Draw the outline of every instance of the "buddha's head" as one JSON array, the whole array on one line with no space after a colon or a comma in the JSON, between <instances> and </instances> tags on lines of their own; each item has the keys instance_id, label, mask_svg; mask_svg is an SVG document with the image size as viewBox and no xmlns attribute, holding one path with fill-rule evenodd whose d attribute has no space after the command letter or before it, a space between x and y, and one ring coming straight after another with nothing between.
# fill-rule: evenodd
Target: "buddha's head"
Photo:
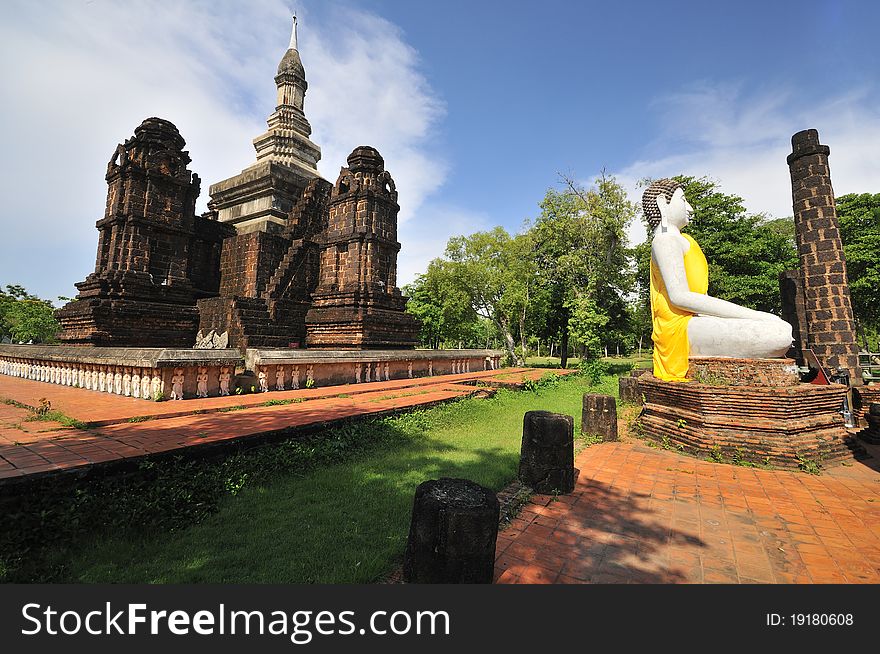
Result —
<instances>
[{"instance_id":1,"label":"buddha's head","mask_svg":"<svg viewBox=\"0 0 880 654\"><path fill-rule=\"evenodd\" d=\"M680 183L672 179L665 178L654 181L645 191L642 198L643 214L652 232L662 221L680 228L687 224L693 212L692 208L685 198L683 188Z\"/></svg>"}]
</instances>

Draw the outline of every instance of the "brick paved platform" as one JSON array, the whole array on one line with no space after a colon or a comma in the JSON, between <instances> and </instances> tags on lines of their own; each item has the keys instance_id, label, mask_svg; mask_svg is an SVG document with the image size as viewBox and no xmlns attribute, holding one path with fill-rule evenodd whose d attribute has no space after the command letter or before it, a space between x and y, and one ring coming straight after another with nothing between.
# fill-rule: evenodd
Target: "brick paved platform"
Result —
<instances>
[{"instance_id":1,"label":"brick paved platform","mask_svg":"<svg viewBox=\"0 0 880 654\"><path fill-rule=\"evenodd\" d=\"M0 403L0 480L67 470L79 470L98 464L201 445L276 433L293 428L321 425L352 417L379 414L491 392L482 386L515 385L539 378L548 371L537 369L503 369L453 375L195 400L155 402L102 394L75 388L51 385L12 377L0 377L0 398L35 408L43 397L51 401L51 408L89 425L87 429L66 428L59 423L27 420L34 414L25 408ZM266 402L290 402L268 406Z\"/></svg>"},{"instance_id":2,"label":"brick paved platform","mask_svg":"<svg viewBox=\"0 0 880 654\"><path fill-rule=\"evenodd\" d=\"M496 551L496 582L506 583L880 583L880 474L876 457L836 467L819 475L717 464L646 446L640 440L626 439L621 442L596 444L582 451L575 460L580 472L574 493L557 498L537 494L499 536Z\"/></svg>"}]
</instances>

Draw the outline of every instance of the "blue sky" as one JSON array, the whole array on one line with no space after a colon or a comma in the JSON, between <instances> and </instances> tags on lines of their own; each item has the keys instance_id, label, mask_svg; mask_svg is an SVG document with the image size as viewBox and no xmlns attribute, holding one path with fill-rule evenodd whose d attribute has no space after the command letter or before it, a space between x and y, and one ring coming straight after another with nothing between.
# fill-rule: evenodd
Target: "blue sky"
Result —
<instances>
[{"instance_id":1,"label":"blue sky","mask_svg":"<svg viewBox=\"0 0 880 654\"><path fill-rule=\"evenodd\" d=\"M209 184L235 174L255 160L251 140L263 131L275 97L272 76L289 38L289 12L295 7L300 17L300 49L309 84L305 108L323 157L318 169L332 182L353 147L368 143L380 149L401 193L400 278L404 284L443 251L447 237L500 225L514 231L537 213L542 194L566 171L587 184L603 168L623 182L637 200L636 180L648 175L709 174L727 191L743 196L750 211L790 216L790 191L785 160L793 132L813 126L832 149L832 176L836 192L880 192L880 56L874 39L880 4L868 2L576 2L332 0L209 2L70 0L62 2L5 2L0 27L0 50L6 100L0 108L2 138L0 284L19 283L46 297L75 294L73 285L93 269L97 236L93 223L102 216L106 186L102 174L115 147L148 115L166 117L179 127L204 185L199 207L204 209ZM645 237L639 224L630 229L633 243Z\"/></svg>"}]
</instances>

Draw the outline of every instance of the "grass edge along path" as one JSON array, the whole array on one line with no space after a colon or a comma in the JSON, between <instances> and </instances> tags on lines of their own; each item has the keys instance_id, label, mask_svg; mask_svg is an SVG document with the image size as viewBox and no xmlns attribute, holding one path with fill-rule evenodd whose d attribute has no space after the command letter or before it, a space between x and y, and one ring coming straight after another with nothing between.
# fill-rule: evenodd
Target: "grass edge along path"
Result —
<instances>
[{"instance_id":1,"label":"grass edge along path","mask_svg":"<svg viewBox=\"0 0 880 654\"><path fill-rule=\"evenodd\" d=\"M119 502L137 496L127 524L114 524L120 507L114 506L104 522L108 537L92 530L73 539L58 540L41 559L42 580L85 582L139 582L158 583L219 582L360 583L378 580L399 562L406 541L414 489L423 480L445 476L469 478L498 491L516 476L523 414L528 410L543 409L574 415L578 433L583 392L616 393L616 377L609 376L597 387L578 376L523 392L501 391L493 399L465 399L452 404L327 430L319 440L290 441L240 456L270 457L263 468L246 465L234 456L220 464L220 474L209 474L194 463L157 470L153 483L139 488L113 488L112 493ZM290 458L276 466L278 456Z\"/></svg>"}]
</instances>

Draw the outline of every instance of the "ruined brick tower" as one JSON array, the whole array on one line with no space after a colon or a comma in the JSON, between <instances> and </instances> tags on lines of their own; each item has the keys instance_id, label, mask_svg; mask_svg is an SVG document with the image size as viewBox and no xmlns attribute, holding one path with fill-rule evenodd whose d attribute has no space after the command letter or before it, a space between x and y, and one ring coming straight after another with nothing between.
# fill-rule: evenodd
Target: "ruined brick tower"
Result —
<instances>
[{"instance_id":1,"label":"ruined brick tower","mask_svg":"<svg viewBox=\"0 0 880 654\"><path fill-rule=\"evenodd\" d=\"M200 185L199 177L186 168L191 158L183 149L185 142L171 121L149 117L134 131L134 136L118 146L108 166L106 178L109 187L104 219L98 220L99 240L95 272L76 285L79 291L77 299L56 312L63 329L59 337L63 343L114 346L140 346L191 347L198 324L196 299L217 294L219 284L219 264L222 242L232 231L229 227L193 214Z\"/></svg>"},{"instance_id":2,"label":"ruined brick tower","mask_svg":"<svg viewBox=\"0 0 880 654\"><path fill-rule=\"evenodd\" d=\"M394 181L384 167L384 160L375 148L360 145L347 158L348 167L342 168L330 198L328 224L322 239L319 284L312 296L312 307L307 316L307 345L311 348L369 349L382 348L413 348L417 342L419 327L417 320L404 312L406 300L396 286L397 260L400 244L397 240L397 216L399 209Z\"/></svg>"},{"instance_id":3,"label":"ruined brick tower","mask_svg":"<svg viewBox=\"0 0 880 654\"><path fill-rule=\"evenodd\" d=\"M797 245L800 259L800 289L789 293L796 308L793 313L802 315L804 323L797 325L798 339L802 346L813 350L821 364L828 370L849 370L851 384L858 385L863 382L858 360L858 351L844 256L828 162L830 147L819 143L818 133L814 128L796 133L792 138L792 153L786 158L790 168ZM802 301L802 307L796 306Z\"/></svg>"},{"instance_id":4,"label":"ruined brick tower","mask_svg":"<svg viewBox=\"0 0 880 654\"><path fill-rule=\"evenodd\" d=\"M207 207L217 213L219 221L235 225L239 233L258 231L277 233L286 226L288 215L311 180L320 177L316 167L321 157L321 149L310 140L311 127L304 113L305 94L308 86L297 43L297 22L294 16L290 43L278 66L275 82L277 89L277 106L268 119L268 130L253 140L257 160L239 174L212 185L209 190L211 200Z\"/></svg>"}]
</instances>

